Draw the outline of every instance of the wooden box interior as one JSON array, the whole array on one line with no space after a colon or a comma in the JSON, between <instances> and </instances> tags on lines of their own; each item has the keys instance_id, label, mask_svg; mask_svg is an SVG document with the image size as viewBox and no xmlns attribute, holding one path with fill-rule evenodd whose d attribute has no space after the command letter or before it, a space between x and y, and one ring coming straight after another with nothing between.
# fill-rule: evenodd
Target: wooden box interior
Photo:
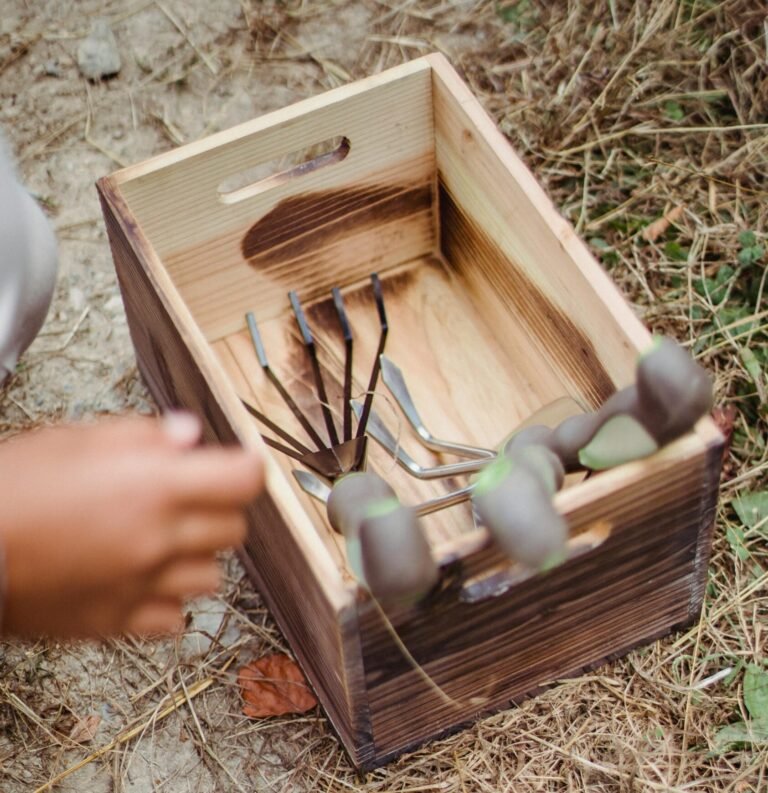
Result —
<instances>
[{"instance_id":1,"label":"wooden box interior","mask_svg":"<svg viewBox=\"0 0 768 793\"><path fill-rule=\"evenodd\" d=\"M364 394L378 341L379 324L368 278L375 271L382 279L389 326L387 354L402 368L417 405L434 434L490 447L537 410L565 396L589 410L633 379L637 353L650 342L646 331L444 59L429 56L119 172L100 183L110 237L142 370L159 401L203 408L214 435L260 446L259 425L239 404L244 398L310 446L308 439L260 368L245 324L245 312L255 312L271 365L321 433L325 434L310 367L286 293L293 288L302 300L316 339L333 410L341 417L344 346L329 290L340 286L354 332L355 391ZM554 679L627 649L696 616L707 557L719 437L707 418L692 433L655 456L574 485L556 497L575 535L607 526L608 541L551 573L530 577L499 597L477 604L462 602L453 588L427 610L390 614L392 624L431 681L397 647L381 614L358 589L345 561L343 544L327 523L323 506L302 492L291 476L295 461L268 449L268 493L253 510L252 531L244 559L296 651L355 764L369 766ZM437 557L458 569L462 580L499 568L499 560L463 504L423 519ZM221 195L223 180L311 146L344 137L343 153ZM454 489L466 480L418 482L405 475L375 443L369 443L369 466L390 480L404 502L411 503ZM424 464L440 460L419 447L380 383L375 405L410 453Z\"/></svg>"}]
</instances>

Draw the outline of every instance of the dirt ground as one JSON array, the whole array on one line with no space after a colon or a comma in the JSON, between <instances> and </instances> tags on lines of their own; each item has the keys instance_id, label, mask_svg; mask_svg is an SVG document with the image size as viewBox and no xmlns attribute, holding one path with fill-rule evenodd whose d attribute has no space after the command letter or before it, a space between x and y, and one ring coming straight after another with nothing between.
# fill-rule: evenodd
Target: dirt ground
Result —
<instances>
[{"instance_id":1,"label":"dirt ground","mask_svg":"<svg viewBox=\"0 0 768 793\"><path fill-rule=\"evenodd\" d=\"M60 276L49 320L0 399L0 434L6 436L41 423L155 408L139 378L93 183L117 168L430 51L443 51L453 62L649 325L684 340L716 375L718 403L735 408L734 444L726 468L703 622L513 709L485 720L364 777L355 775L321 713L265 721L244 718L234 678L236 666L273 648L288 648L235 559L225 559L226 583L220 596L190 606L190 628L180 640L149 644L129 638L98 645L6 644L0 647L0 789L6 793L36 790L65 770L83 761L55 790L130 793L208 791L727 791L756 793L768 787L765 740L724 745L716 739L723 726L748 717L742 690L744 669L768 661L765 530L740 526L730 505L738 494L766 486L765 360L749 369L740 350L766 348L763 288L739 291L749 277L765 283L763 258L732 272L727 301L743 297L744 313L723 315L710 291L698 291L696 277L723 286L717 275L743 251L745 230L765 242L768 105L768 21L760 4L687 0L546 4L476 0L324 0L317 2L258 0L3 0L0 18L0 126L17 158L23 179L50 215L60 243ZM111 21L123 65L116 78L94 85L79 75L76 48L98 15ZM638 230L678 205L686 211L656 239L642 240ZM92 740L76 744L65 736L86 716L100 722ZM157 716L164 695L195 692L189 703L163 719ZM117 747L109 742L132 724L140 729Z\"/></svg>"}]
</instances>

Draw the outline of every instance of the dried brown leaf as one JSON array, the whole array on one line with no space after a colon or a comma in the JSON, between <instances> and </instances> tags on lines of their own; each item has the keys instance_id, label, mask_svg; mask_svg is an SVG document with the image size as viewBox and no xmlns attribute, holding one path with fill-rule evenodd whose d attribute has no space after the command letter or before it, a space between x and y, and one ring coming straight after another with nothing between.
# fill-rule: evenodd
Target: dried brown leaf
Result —
<instances>
[{"instance_id":1,"label":"dried brown leaf","mask_svg":"<svg viewBox=\"0 0 768 793\"><path fill-rule=\"evenodd\" d=\"M241 668L238 673L238 681L244 701L243 713L247 716L255 718L305 712L316 706L317 700L308 686L298 665L288 656L281 654L274 654L265 656Z\"/></svg>"},{"instance_id":2,"label":"dried brown leaf","mask_svg":"<svg viewBox=\"0 0 768 793\"><path fill-rule=\"evenodd\" d=\"M89 743L95 736L101 721L101 716L95 714L91 714L77 721L73 727L69 735L69 739L77 743Z\"/></svg>"},{"instance_id":3,"label":"dried brown leaf","mask_svg":"<svg viewBox=\"0 0 768 793\"><path fill-rule=\"evenodd\" d=\"M722 471L721 478L723 482L729 481L735 474L733 462L731 460L729 454L733 436L735 422L737 414L737 408L732 404L728 404L724 406L717 406L713 408L711 416L724 438L723 452L721 458Z\"/></svg>"},{"instance_id":4,"label":"dried brown leaf","mask_svg":"<svg viewBox=\"0 0 768 793\"><path fill-rule=\"evenodd\" d=\"M656 241L662 234L664 234L671 224L676 222L682 215L684 210L684 206L676 206L666 214L646 226L642 233L643 238L647 241L652 242Z\"/></svg>"},{"instance_id":5,"label":"dried brown leaf","mask_svg":"<svg viewBox=\"0 0 768 793\"><path fill-rule=\"evenodd\" d=\"M735 420L737 413L735 406L732 403L724 406L716 406L712 411L712 417L721 433L723 434L725 440L724 449L724 456L728 453L733 434Z\"/></svg>"}]
</instances>

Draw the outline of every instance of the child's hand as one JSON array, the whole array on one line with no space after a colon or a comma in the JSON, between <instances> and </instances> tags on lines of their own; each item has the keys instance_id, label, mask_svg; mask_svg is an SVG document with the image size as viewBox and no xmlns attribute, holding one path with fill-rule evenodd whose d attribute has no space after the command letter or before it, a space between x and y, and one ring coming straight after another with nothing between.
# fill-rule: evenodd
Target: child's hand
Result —
<instances>
[{"instance_id":1,"label":"child's hand","mask_svg":"<svg viewBox=\"0 0 768 793\"><path fill-rule=\"evenodd\" d=\"M2 632L22 635L93 636L128 631L148 634L181 628L183 599L214 590L220 578L214 552L243 541L245 525L242 509L262 489L263 467L258 454L238 448L194 448L201 432L197 420L188 414L172 414L164 419L124 418L92 425L44 429L0 444L0 544L5 556L6 591L2 616Z\"/></svg>"}]
</instances>

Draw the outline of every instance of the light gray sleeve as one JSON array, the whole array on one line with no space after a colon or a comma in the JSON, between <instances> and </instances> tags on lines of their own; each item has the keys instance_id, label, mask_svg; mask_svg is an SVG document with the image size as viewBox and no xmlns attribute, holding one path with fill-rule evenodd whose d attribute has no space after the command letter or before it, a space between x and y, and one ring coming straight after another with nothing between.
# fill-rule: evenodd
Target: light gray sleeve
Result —
<instances>
[{"instance_id":1,"label":"light gray sleeve","mask_svg":"<svg viewBox=\"0 0 768 793\"><path fill-rule=\"evenodd\" d=\"M19 356L30 344L42 326L52 298L57 269L57 248L53 229L39 206L18 180L5 144L0 137L0 383L14 370Z\"/></svg>"}]
</instances>

